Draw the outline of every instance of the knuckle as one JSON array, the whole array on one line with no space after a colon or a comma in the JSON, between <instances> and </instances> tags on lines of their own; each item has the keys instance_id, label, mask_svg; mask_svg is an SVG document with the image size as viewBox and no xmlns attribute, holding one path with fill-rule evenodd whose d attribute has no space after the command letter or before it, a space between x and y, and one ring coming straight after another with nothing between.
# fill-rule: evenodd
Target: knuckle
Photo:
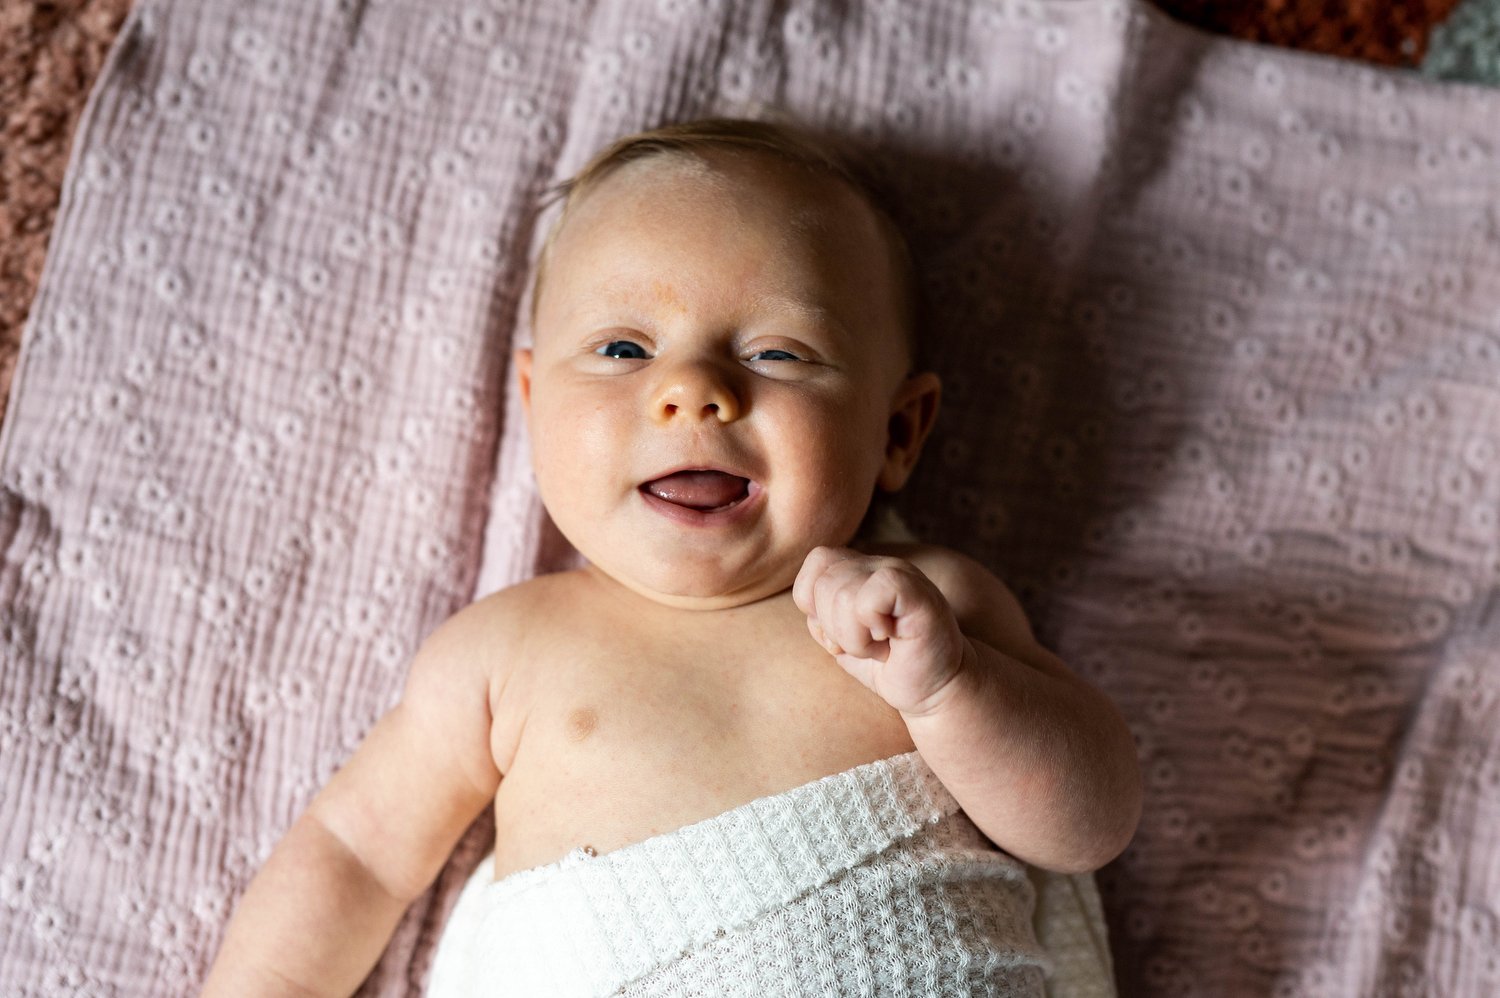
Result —
<instances>
[{"instance_id":1,"label":"knuckle","mask_svg":"<svg viewBox=\"0 0 1500 998\"><path fill-rule=\"evenodd\" d=\"M871 574L871 581L894 589L907 589L911 587L911 581L908 575L897 566L893 565L884 565Z\"/></svg>"}]
</instances>

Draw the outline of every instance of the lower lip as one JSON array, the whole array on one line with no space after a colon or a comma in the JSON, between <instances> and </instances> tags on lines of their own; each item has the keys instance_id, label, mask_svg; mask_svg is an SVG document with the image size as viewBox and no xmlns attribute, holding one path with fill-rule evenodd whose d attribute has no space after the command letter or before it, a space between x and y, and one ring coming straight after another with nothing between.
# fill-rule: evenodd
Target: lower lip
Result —
<instances>
[{"instance_id":1,"label":"lower lip","mask_svg":"<svg viewBox=\"0 0 1500 998\"><path fill-rule=\"evenodd\" d=\"M761 505L764 489L753 481L748 484L748 494L735 504L719 511L702 511L670 502L657 496L642 488L638 489L638 493L650 508L680 524L695 527L715 527L732 525L741 522L751 515Z\"/></svg>"}]
</instances>

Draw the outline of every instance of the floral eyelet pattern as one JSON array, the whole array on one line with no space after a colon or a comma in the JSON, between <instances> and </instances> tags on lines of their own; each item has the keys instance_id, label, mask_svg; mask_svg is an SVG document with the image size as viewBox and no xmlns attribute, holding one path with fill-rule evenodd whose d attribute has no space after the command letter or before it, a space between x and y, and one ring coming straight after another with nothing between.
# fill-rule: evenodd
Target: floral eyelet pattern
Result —
<instances>
[{"instance_id":1,"label":"floral eyelet pattern","mask_svg":"<svg viewBox=\"0 0 1500 998\"><path fill-rule=\"evenodd\" d=\"M939 430L898 507L914 533L987 561L1019 594L1043 642L1116 699L1136 730L1148 798L1136 842L1100 876L1123 994L1484 994L1499 988L1500 679L1491 606L1500 574L1500 286L1500 147L1480 123L1500 119L1500 95L1205 37L1132 0L875 2L858 18L801 0L769 12L730 0L611 0L583 19L574 5L458 0L421 4L144 0L130 16L82 127L0 448L0 810L0 965L25 995L192 993L234 902L287 824L399 694L411 651L443 618L476 595L573 561L535 497L518 399L505 390L509 343L523 337L533 198L616 136L674 117L754 113L773 103L859 139L883 165L931 307L923 350L946 384ZM446 905L485 843L482 821L376 968L368 993L400 995L423 973Z\"/></svg>"}]
</instances>

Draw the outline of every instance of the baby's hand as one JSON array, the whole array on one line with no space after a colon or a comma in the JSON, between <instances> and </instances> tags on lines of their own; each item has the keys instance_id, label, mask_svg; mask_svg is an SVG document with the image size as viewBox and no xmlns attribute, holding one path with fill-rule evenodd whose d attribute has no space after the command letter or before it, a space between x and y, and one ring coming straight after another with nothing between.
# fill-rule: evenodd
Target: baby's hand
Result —
<instances>
[{"instance_id":1,"label":"baby's hand","mask_svg":"<svg viewBox=\"0 0 1500 998\"><path fill-rule=\"evenodd\" d=\"M868 556L847 548L817 547L808 554L791 590L795 604L807 615L810 633L848 672L900 712L917 715L930 709L932 697L959 673L964 661L965 639L941 590L910 562L896 557Z\"/></svg>"}]
</instances>

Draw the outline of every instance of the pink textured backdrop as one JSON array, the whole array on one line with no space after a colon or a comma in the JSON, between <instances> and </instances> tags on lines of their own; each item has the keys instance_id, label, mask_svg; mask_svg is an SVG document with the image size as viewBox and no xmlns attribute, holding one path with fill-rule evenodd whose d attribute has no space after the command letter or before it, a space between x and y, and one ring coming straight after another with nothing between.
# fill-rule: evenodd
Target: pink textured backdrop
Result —
<instances>
[{"instance_id":1,"label":"pink textured backdrop","mask_svg":"<svg viewBox=\"0 0 1500 998\"><path fill-rule=\"evenodd\" d=\"M193 993L236 895L291 818L398 693L409 652L454 607L566 557L537 507L504 360L518 323L533 196L611 137L666 119L773 103L868 142L899 194L932 308L926 350L948 386L935 441L900 507L916 533L980 556L1018 589L1045 642L1115 695L1138 731L1149 787L1138 841L1102 878L1124 994L1489 994L1499 986L1500 681L1493 661L1500 382L1500 182L1488 123L1500 118L1500 94L1202 36L1131 0L834 5L685 0L532 6L156 2L133 11L81 124L0 447L0 811L0 960L6 986L38 993ZM481 824L436 890L405 921L367 992L401 995L422 975L442 914L486 833Z\"/></svg>"}]
</instances>

